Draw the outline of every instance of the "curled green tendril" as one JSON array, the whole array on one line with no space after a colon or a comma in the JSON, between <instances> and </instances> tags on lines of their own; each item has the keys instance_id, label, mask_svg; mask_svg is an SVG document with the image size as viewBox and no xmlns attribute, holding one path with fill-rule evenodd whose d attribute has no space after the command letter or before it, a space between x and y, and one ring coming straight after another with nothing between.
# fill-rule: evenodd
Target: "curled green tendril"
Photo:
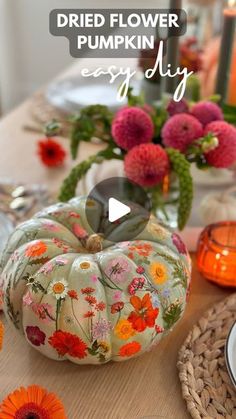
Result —
<instances>
[{"instance_id":1,"label":"curled green tendril","mask_svg":"<svg viewBox=\"0 0 236 419\"><path fill-rule=\"evenodd\" d=\"M166 151L169 157L173 170L177 176L179 181L178 219L178 227L181 231L185 226L189 218L192 206L193 194L193 184L192 177L190 171L190 164L187 160L184 155L175 149L167 148Z\"/></svg>"},{"instance_id":2,"label":"curled green tendril","mask_svg":"<svg viewBox=\"0 0 236 419\"><path fill-rule=\"evenodd\" d=\"M75 196L76 192L76 188L78 183L86 174L91 167L93 163L101 164L105 160L116 159L123 160L122 154L116 154L113 149L113 147L107 147L106 149L99 152L95 155L90 156L88 159L83 161L73 168L67 178L64 180L60 190L59 197L58 197L61 202L65 202L69 200Z\"/></svg>"}]
</instances>

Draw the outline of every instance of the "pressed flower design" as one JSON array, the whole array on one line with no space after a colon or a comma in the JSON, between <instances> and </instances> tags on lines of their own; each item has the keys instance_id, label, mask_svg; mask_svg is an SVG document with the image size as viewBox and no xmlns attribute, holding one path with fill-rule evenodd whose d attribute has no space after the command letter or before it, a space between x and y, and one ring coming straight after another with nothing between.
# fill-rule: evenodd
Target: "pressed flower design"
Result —
<instances>
[{"instance_id":1,"label":"pressed flower design","mask_svg":"<svg viewBox=\"0 0 236 419\"><path fill-rule=\"evenodd\" d=\"M166 266L161 263L157 262L153 262L150 266L150 274L152 278L154 283L158 284L162 284L165 283L168 277L167 276L167 271Z\"/></svg>"},{"instance_id":2,"label":"pressed flower design","mask_svg":"<svg viewBox=\"0 0 236 419\"><path fill-rule=\"evenodd\" d=\"M67 354L72 357L78 358L81 359L85 358L87 355L86 351L87 349L87 345L76 335L66 332L59 330L58 329L49 339L49 343L52 347L56 349L56 350L60 356L64 356Z\"/></svg>"},{"instance_id":3,"label":"pressed flower design","mask_svg":"<svg viewBox=\"0 0 236 419\"><path fill-rule=\"evenodd\" d=\"M76 363L104 363L111 359L124 360L139 355L156 344L180 318L186 303L186 296L189 283L189 261L185 253L186 249L178 236L170 232L166 232L164 228L153 222L153 229L149 224L146 233L150 240L137 240L118 243L94 255L80 250L89 235L82 223L83 217L77 212L76 205L68 203L65 212L59 204L36 216L43 218L41 223L45 239L37 239L37 233L28 233L22 240L22 246L9 252L10 270L5 276L13 275L15 288L25 286L22 301L22 308L24 320L23 330L28 341L36 348L49 356L57 359L68 358ZM22 314L12 297L12 283L4 278L4 282L9 283L4 289L4 302L8 316L18 328L22 328ZM158 243L153 239L158 237ZM61 223L63 227L60 233Z\"/></svg>"},{"instance_id":4,"label":"pressed flower design","mask_svg":"<svg viewBox=\"0 0 236 419\"><path fill-rule=\"evenodd\" d=\"M46 253L47 249L47 245L42 241L38 241L34 243L27 246L25 252L26 257L32 258L41 256L42 255Z\"/></svg>"},{"instance_id":5,"label":"pressed flower design","mask_svg":"<svg viewBox=\"0 0 236 419\"><path fill-rule=\"evenodd\" d=\"M141 349L141 345L139 342L135 341L132 342L127 344L126 344L122 346L121 347L119 351L119 356L124 357L130 357L138 353Z\"/></svg>"},{"instance_id":6,"label":"pressed flower design","mask_svg":"<svg viewBox=\"0 0 236 419\"><path fill-rule=\"evenodd\" d=\"M48 289L48 294L52 294L57 300L65 298L67 294L68 290L68 282L64 279L57 280L56 278L50 285Z\"/></svg>"},{"instance_id":7,"label":"pressed flower design","mask_svg":"<svg viewBox=\"0 0 236 419\"><path fill-rule=\"evenodd\" d=\"M142 299L137 296L133 296L130 298L130 302L132 305L135 311L131 311L130 315L128 316L128 320L136 331L140 332L144 331L147 327L154 327L156 318L157 318L159 312L158 308L153 308L151 301L150 295L149 294L145 294L145 295Z\"/></svg>"},{"instance_id":8,"label":"pressed flower design","mask_svg":"<svg viewBox=\"0 0 236 419\"><path fill-rule=\"evenodd\" d=\"M128 339L135 334L135 331L130 321L124 319L120 319L122 320L119 320L117 324L116 323L115 331L114 331L117 337L123 340L127 340Z\"/></svg>"},{"instance_id":9,"label":"pressed flower design","mask_svg":"<svg viewBox=\"0 0 236 419\"><path fill-rule=\"evenodd\" d=\"M35 346L45 345L45 340L46 336L44 332L40 330L41 329L37 326L27 326L26 329L26 333L28 340Z\"/></svg>"}]
</instances>

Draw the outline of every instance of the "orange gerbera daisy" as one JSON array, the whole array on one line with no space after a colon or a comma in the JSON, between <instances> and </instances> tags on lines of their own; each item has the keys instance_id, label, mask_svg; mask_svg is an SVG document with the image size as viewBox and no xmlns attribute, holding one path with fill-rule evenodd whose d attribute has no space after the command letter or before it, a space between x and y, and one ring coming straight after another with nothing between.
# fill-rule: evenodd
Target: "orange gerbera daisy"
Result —
<instances>
[{"instance_id":1,"label":"orange gerbera daisy","mask_svg":"<svg viewBox=\"0 0 236 419\"><path fill-rule=\"evenodd\" d=\"M10 419L8 418L23 419L29 418L36 419L66 419L66 414L62 402L57 398L55 394L49 393L44 389L36 385L32 385L27 388L22 387L16 390L7 397L0 405L0 415L1 419Z\"/></svg>"},{"instance_id":2,"label":"orange gerbera daisy","mask_svg":"<svg viewBox=\"0 0 236 419\"><path fill-rule=\"evenodd\" d=\"M26 249L25 251L25 255L28 257L36 257L40 256L46 252L47 251L47 247L45 243L42 241L35 241L33 244L29 244Z\"/></svg>"},{"instance_id":3,"label":"orange gerbera daisy","mask_svg":"<svg viewBox=\"0 0 236 419\"><path fill-rule=\"evenodd\" d=\"M122 346L119 351L119 356L124 357L128 357L132 356L137 353L141 350L141 346L139 342L134 341L132 342L131 342Z\"/></svg>"},{"instance_id":4,"label":"orange gerbera daisy","mask_svg":"<svg viewBox=\"0 0 236 419\"><path fill-rule=\"evenodd\" d=\"M4 332L4 327L1 321L0 322L0 351L2 349L2 345Z\"/></svg>"}]
</instances>

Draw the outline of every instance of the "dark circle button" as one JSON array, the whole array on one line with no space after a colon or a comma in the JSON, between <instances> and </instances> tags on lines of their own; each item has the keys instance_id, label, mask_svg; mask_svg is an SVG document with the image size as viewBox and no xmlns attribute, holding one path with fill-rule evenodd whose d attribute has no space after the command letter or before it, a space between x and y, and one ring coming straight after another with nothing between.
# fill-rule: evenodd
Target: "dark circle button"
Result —
<instances>
[{"instance_id":1,"label":"dark circle button","mask_svg":"<svg viewBox=\"0 0 236 419\"><path fill-rule=\"evenodd\" d=\"M151 208L151 201L146 192L143 188L124 177L112 177L98 183L90 192L86 201L86 217L89 224L95 234L100 234L106 239L115 242L130 240L134 239L142 232L149 220Z\"/></svg>"}]
</instances>

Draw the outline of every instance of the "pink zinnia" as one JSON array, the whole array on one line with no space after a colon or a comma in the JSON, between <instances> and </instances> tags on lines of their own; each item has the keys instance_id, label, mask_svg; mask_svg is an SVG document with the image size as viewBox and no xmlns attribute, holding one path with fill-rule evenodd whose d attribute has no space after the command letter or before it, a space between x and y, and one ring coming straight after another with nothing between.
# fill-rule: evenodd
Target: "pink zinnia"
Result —
<instances>
[{"instance_id":1,"label":"pink zinnia","mask_svg":"<svg viewBox=\"0 0 236 419\"><path fill-rule=\"evenodd\" d=\"M205 157L208 163L214 167L219 168L228 168L236 162L236 131L235 127L224 121L214 121L207 125L205 129L205 135L211 133L218 139L218 145L215 149L210 151L205 154Z\"/></svg>"},{"instance_id":2,"label":"pink zinnia","mask_svg":"<svg viewBox=\"0 0 236 419\"><path fill-rule=\"evenodd\" d=\"M196 118L198 119L201 124L205 127L208 123L218 120L222 120L224 119L222 110L221 109L218 105L212 102L208 101L201 101L192 106L191 110L191 114Z\"/></svg>"},{"instance_id":3,"label":"pink zinnia","mask_svg":"<svg viewBox=\"0 0 236 419\"><path fill-rule=\"evenodd\" d=\"M135 146L144 143L150 143L154 135L154 125L150 116L145 111L140 108L136 107L126 107L119 111L113 121L112 126L112 133L114 140L118 146L126 150L129 150Z\"/></svg>"},{"instance_id":4,"label":"pink zinnia","mask_svg":"<svg viewBox=\"0 0 236 419\"><path fill-rule=\"evenodd\" d=\"M162 130L162 134L163 142L165 146L174 148L182 152L184 152L191 143L195 140L200 138L203 134L203 130L202 125L196 118L191 115L184 113L178 114L168 119L164 126Z\"/></svg>"},{"instance_id":5,"label":"pink zinnia","mask_svg":"<svg viewBox=\"0 0 236 419\"><path fill-rule=\"evenodd\" d=\"M169 170L169 160L166 152L161 146L154 144L142 144L135 147L127 153L125 157L124 164L126 176L132 181L136 183L141 186L145 186L149 187L154 186L161 182L166 175L168 174Z\"/></svg>"}]
</instances>

